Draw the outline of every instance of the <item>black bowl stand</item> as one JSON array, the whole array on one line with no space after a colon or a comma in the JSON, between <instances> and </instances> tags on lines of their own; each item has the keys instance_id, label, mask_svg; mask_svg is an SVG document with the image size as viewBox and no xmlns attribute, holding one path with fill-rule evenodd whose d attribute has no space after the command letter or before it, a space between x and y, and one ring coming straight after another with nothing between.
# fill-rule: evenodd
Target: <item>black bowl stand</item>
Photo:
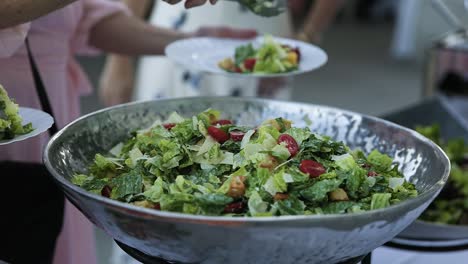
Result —
<instances>
[{"instance_id":1,"label":"black bowl stand","mask_svg":"<svg viewBox=\"0 0 468 264\"><path fill-rule=\"evenodd\" d=\"M117 243L119 247L129 255L138 261L143 263L146 264L182 264L184 263L168 261L164 259L152 256L150 256L124 244L116 240L115 242ZM359 263L366 264L370 264L370 255L366 256L362 256L353 258L343 262L337 263L335 264L355 264Z\"/></svg>"},{"instance_id":2,"label":"black bowl stand","mask_svg":"<svg viewBox=\"0 0 468 264\"><path fill-rule=\"evenodd\" d=\"M450 252L464 250L468 250L468 242L460 243L452 243L452 245L446 246L430 246L430 241L420 240L413 240L395 239L382 246L403 250L423 252ZM141 262L145 264L184 264L182 263L168 261L164 259L152 256L149 256L139 251L120 242L116 241L119 247L132 257ZM372 264L372 251L370 253L366 255L353 258L337 264Z\"/></svg>"}]
</instances>

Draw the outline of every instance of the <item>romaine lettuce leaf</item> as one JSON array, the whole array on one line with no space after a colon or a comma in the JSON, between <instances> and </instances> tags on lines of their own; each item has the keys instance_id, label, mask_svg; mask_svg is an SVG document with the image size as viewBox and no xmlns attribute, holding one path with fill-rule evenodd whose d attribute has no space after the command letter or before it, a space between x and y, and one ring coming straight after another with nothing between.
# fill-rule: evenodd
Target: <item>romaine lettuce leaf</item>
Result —
<instances>
[{"instance_id":1,"label":"romaine lettuce leaf","mask_svg":"<svg viewBox=\"0 0 468 264\"><path fill-rule=\"evenodd\" d=\"M388 171L391 169L392 159L388 156L384 154L382 154L377 150L373 150L369 155L367 159L370 164L378 170L376 171L383 172Z\"/></svg>"},{"instance_id":2,"label":"romaine lettuce leaf","mask_svg":"<svg viewBox=\"0 0 468 264\"><path fill-rule=\"evenodd\" d=\"M339 201L337 202L332 202L322 208L323 212L327 214L342 214L353 207L353 206L357 206L354 210L356 211L359 207L359 206L356 202L348 201Z\"/></svg>"},{"instance_id":3,"label":"romaine lettuce leaf","mask_svg":"<svg viewBox=\"0 0 468 264\"><path fill-rule=\"evenodd\" d=\"M390 199L392 195L389 193L376 193L372 195L371 206L371 210L379 209L387 207L390 205Z\"/></svg>"},{"instance_id":4,"label":"romaine lettuce leaf","mask_svg":"<svg viewBox=\"0 0 468 264\"><path fill-rule=\"evenodd\" d=\"M119 200L125 199L127 196L142 193L143 189L143 185L142 176L137 173L133 172L128 172L112 179L111 182L112 191L111 198Z\"/></svg>"},{"instance_id":5,"label":"romaine lettuce leaf","mask_svg":"<svg viewBox=\"0 0 468 264\"><path fill-rule=\"evenodd\" d=\"M162 178L160 177L159 177L150 188L143 193L143 194L146 198L147 199L153 202L159 202L161 198L164 193L164 182Z\"/></svg>"},{"instance_id":6,"label":"romaine lettuce leaf","mask_svg":"<svg viewBox=\"0 0 468 264\"><path fill-rule=\"evenodd\" d=\"M265 214L268 210L269 205L268 203L263 201L258 192L254 191L255 192L252 192L250 197L248 201L248 205L249 211L252 216L260 216Z\"/></svg>"},{"instance_id":7,"label":"romaine lettuce leaf","mask_svg":"<svg viewBox=\"0 0 468 264\"><path fill-rule=\"evenodd\" d=\"M240 46L236 48L234 57L235 59L235 64L238 65L242 64L247 58L251 58L255 57L256 53L256 52L252 44L248 44L246 45Z\"/></svg>"},{"instance_id":8,"label":"romaine lettuce leaf","mask_svg":"<svg viewBox=\"0 0 468 264\"><path fill-rule=\"evenodd\" d=\"M181 123L185 121L185 119L176 112L172 112L166 120L165 123L171 123L176 124Z\"/></svg>"},{"instance_id":9,"label":"romaine lettuce leaf","mask_svg":"<svg viewBox=\"0 0 468 264\"><path fill-rule=\"evenodd\" d=\"M308 188L304 190L300 191L301 196L305 199L312 202L320 202L327 201L328 199L328 193L335 190L339 187L342 182L341 180L337 179L328 179L326 180L322 180L315 183L315 184Z\"/></svg>"},{"instance_id":10,"label":"romaine lettuce leaf","mask_svg":"<svg viewBox=\"0 0 468 264\"><path fill-rule=\"evenodd\" d=\"M287 130L286 133L287 134L291 135L295 140L299 146L303 143L302 142L306 140L310 137L311 133L309 128L300 128L292 127Z\"/></svg>"},{"instance_id":11,"label":"romaine lettuce leaf","mask_svg":"<svg viewBox=\"0 0 468 264\"><path fill-rule=\"evenodd\" d=\"M295 197L290 196L287 200L277 201L275 205L278 209L281 215L303 215L304 213L305 205L302 201Z\"/></svg>"}]
</instances>

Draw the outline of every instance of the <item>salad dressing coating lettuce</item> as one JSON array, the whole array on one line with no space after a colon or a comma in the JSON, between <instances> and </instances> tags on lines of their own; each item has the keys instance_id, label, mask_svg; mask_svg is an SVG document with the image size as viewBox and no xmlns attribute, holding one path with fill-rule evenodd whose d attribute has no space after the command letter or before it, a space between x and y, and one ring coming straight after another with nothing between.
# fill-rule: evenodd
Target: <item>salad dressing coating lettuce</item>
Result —
<instances>
[{"instance_id":1,"label":"salad dressing coating lettuce","mask_svg":"<svg viewBox=\"0 0 468 264\"><path fill-rule=\"evenodd\" d=\"M0 84L0 140L11 139L18 135L27 134L33 130L31 122L23 126L21 117L18 113L19 109L18 105L11 99L9 98L6 90Z\"/></svg>"},{"instance_id":2,"label":"salad dressing coating lettuce","mask_svg":"<svg viewBox=\"0 0 468 264\"><path fill-rule=\"evenodd\" d=\"M107 153L97 153L86 175L77 173L72 182L91 192L135 205L159 210L202 215L247 216L252 217L315 214L337 214L352 213L383 208L416 196L417 192L413 184L406 181L391 158L375 150L367 156L360 150L351 151L347 146L328 137L315 134L308 128L293 127L290 121L280 118L267 120L256 127L239 126L228 120L222 119L219 111L209 109L192 117L184 118L176 113L171 114L167 120L157 120L151 127L131 133L131 138L118 144Z\"/></svg>"}]
</instances>

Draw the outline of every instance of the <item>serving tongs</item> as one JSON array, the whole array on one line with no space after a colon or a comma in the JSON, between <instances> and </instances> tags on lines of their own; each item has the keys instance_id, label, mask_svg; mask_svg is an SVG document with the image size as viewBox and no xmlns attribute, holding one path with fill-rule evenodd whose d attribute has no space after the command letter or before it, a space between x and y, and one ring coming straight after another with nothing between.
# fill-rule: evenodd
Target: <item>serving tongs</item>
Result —
<instances>
[{"instance_id":1,"label":"serving tongs","mask_svg":"<svg viewBox=\"0 0 468 264\"><path fill-rule=\"evenodd\" d=\"M277 16L286 11L287 7L287 0L225 0L228 1L232 1L237 2L251 11L257 15L265 17L270 17Z\"/></svg>"}]
</instances>

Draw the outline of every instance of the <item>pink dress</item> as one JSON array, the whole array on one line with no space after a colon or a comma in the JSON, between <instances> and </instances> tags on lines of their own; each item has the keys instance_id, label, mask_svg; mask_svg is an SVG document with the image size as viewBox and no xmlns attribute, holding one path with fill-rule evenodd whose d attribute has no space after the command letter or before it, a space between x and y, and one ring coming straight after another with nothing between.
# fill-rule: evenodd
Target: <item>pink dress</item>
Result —
<instances>
[{"instance_id":1,"label":"pink dress","mask_svg":"<svg viewBox=\"0 0 468 264\"><path fill-rule=\"evenodd\" d=\"M104 0L82 0L31 22L11 28L0 30L0 82L19 105L35 108L41 108L34 87L24 42L27 35L34 54L54 111L57 125L61 128L79 116L79 96L91 90L90 83L74 58L75 54L90 54L98 52L88 45L88 34L93 26L102 19L118 12L127 11L124 6L114 1ZM54 263L67 264L96 263L96 257L93 225L74 207L67 202L63 229L58 241ZM42 150L48 139L46 134L23 142L5 146L0 146L0 160L11 160L31 162L42 162Z\"/></svg>"}]
</instances>

